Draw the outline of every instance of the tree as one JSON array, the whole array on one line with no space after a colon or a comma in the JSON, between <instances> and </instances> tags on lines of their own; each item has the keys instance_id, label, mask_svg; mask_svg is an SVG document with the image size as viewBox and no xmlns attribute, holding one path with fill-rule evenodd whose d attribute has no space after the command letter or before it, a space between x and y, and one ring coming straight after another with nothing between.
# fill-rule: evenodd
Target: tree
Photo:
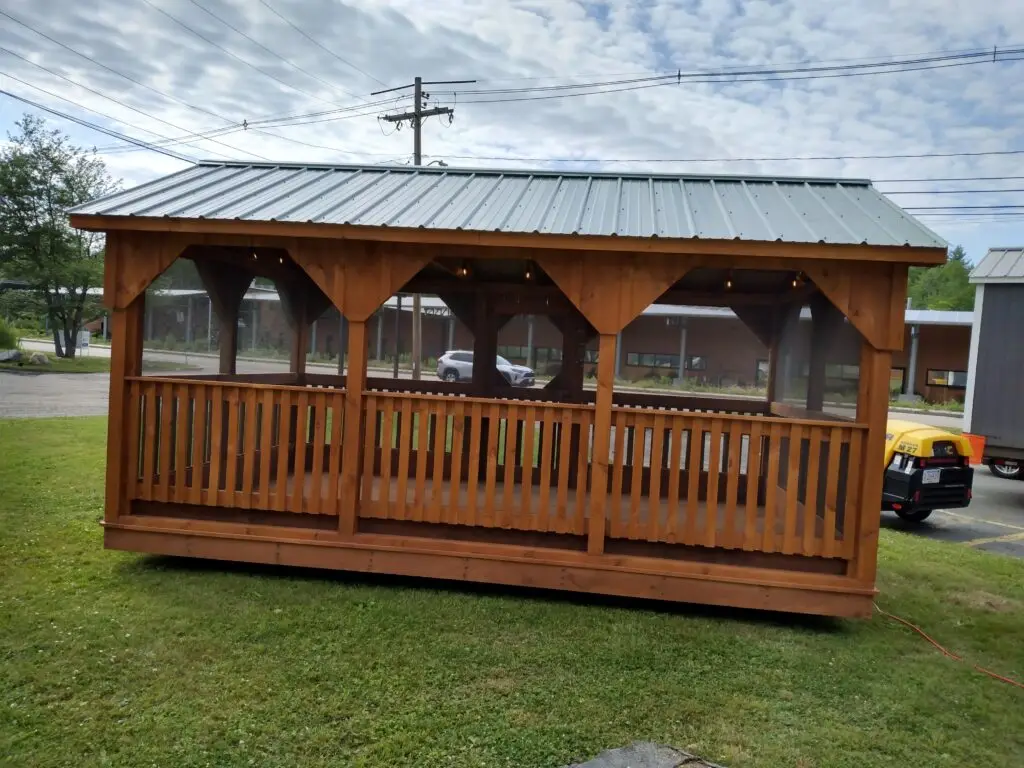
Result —
<instances>
[{"instance_id":1,"label":"tree","mask_svg":"<svg viewBox=\"0 0 1024 768\"><path fill-rule=\"evenodd\" d=\"M103 264L103 240L101 235L70 228L67 211L77 205L115 190L116 186L99 156L74 146L60 130L48 130L44 120L26 114L16 125L18 133L9 135L10 143L0 151L0 266L7 275L27 281L50 321L57 357L75 357L77 337L92 301L88 291L102 284Z\"/></svg>"},{"instance_id":2,"label":"tree","mask_svg":"<svg viewBox=\"0 0 1024 768\"><path fill-rule=\"evenodd\" d=\"M924 268L911 268L908 283L908 294L913 309L951 310L968 311L973 310L975 292L974 287L969 282L970 267L964 249L959 245L950 251L947 262L940 267Z\"/></svg>"}]
</instances>

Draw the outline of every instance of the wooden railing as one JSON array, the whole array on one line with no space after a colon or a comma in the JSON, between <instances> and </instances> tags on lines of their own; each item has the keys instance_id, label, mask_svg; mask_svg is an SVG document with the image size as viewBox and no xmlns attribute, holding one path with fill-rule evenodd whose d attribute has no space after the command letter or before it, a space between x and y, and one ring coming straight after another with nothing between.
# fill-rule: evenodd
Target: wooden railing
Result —
<instances>
[{"instance_id":1,"label":"wooden railing","mask_svg":"<svg viewBox=\"0 0 1024 768\"><path fill-rule=\"evenodd\" d=\"M613 410L608 460L606 538L796 555L847 558L853 555L865 427L859 424L749 415L616 406ZM594 450L594 406L367 390L363 395L362 461L357 491L359 517L584 536L588 533ZM136 377L127 379L128 497L133 500L295 513L339 514L345 391L318 381L302 387L179 378Z\"/></svg>"},{"instance_id":2,"label":"wooden railing","mask_svg":"<svg viewBox=\"0 0 1024 768\"><path fill-rule=\"evenodd\" d=\"M217 381L137 377L129 378L126 402L129 434L128 499L285 512L337 514L345 394L341 390L319 391L307 388Z\"/></svg>"},{"instance_id":3,"label":"wooden railing","mask_svg":"<svg viewBox=\"0 0 1024 768\"><path fill-rule=\"evenodd\" d=\"M365 444L360 516L367 517L585 535L593 409L586 406L374 392L365 396Z\"/></svg>"},{"instance_id":4,"label":"wooden railing","mask_svg":"<svg viewBox=\"0 0 1024 768\"><path fill-rule=\"evenodd\" d=\"M857 504L865 427L861 425L787 420L779 418L685 414L616 408L613 414L609 474L608 537L825 557L851 557Z\"/></svg>"}]
</instances>

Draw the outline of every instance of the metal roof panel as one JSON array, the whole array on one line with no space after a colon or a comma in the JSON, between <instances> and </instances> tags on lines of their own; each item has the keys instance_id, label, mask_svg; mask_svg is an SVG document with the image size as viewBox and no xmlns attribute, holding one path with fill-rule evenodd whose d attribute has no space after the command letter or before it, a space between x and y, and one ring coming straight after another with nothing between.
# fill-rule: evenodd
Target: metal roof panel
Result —
<instances>
[{"instance_id":1,"label":"metal roof panel","mask_svg":"<svg viewBox=\"0 0 1024 768\"><path fill-rule=\"evenodd\" d=\"M309 221L362 226L605 236L724 239L943 247L944 242L863 180L805 179L778 177L575 172L334 165L231 163L207 163L77 207L72 213L125 217L146 216L262 221Z\"/></svg>"},{"instance_id":2,"label":"metal roof panel","mask_svg":"<svg viewBox=\"0 0 1024 768\"><path fill-rule=\"evenodd\" d=\"M992 248L971 272L970 283L981 284L993 282L1006 283L1019 283L1024 284L1024 247L1015 248Z\"/></svg>"}]
</instances>

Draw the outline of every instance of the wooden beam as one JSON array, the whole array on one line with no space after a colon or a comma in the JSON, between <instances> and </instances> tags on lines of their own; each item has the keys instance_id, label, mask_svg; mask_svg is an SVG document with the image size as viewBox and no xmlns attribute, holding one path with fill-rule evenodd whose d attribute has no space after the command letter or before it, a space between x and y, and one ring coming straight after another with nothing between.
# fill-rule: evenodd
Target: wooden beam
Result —
<instances>
[{"instance_id":1,"label":"wooden beam","mask_svg":"<svg viewBox=\"0 0 1024 768\"><path fill-rule=\"evenodd\" d=\"M875 585L882 491L884 475L885 436L887 424L892 353L886 350L877 350L865 341L861 348L857 410L857 422L868 425L868 432L864 440L861 461L860 490L855 519L845 523L844 537L854 536L854 558L849 562L848 572L866 587Z\"/></svg>"},{"instance_id":2,"label":"wooden beam","mask_svg":"<svg viewBox=\"0 0 1024 768\"><path fill-rule=\"evenodd\" d=\"M295 241L289 249L292 257L350 321L365 321L389 298L401 290L404 285L431 260L432 254L419 252L415 249L389 246L383 244L303 239Z\"/></svg>"},{"instance_id":3,"label":"wooden beam","mask_svg":"<svg viewBox=\"0 0 1024 768\"><path fill-rule=\"evenodd\" d=\"M124 309L144 292L155 279L167 269L189 244L188 236L127 231L109 233L106 240L104 283L104 304L111 309Z\"/></svg>"},{"instance_id":4,"label":"wooden beam","mask_svg":"<svg viewBox=\"0 0 1024 768\"><path fill-rule=\"evenodd\" d=\"M127 395L128 388L125 377L141 376L144 303L145 295L139 295L126 307L113 309L111 313L111 359L108 410L107 458L106 467L106 491L104 519L108 524L129 513L129 475L138 471L138 467L129 466L130 443L140 441L140 435L132 433L129 426L132 421L129 408L139 406L139 402L129 403Z\"/></svg>"},{"instance_id":5,"label":"wooden beam","mask_svg":"<svg viewBox=\"0 0 1024 768\"><path fill-rule=\"evenodd\" d=\"M642 259L635 255L615 253L595 253L584 259L575 254L565 253L552 254L544 253L537 256L538 263L600 334L617 333L662 295L688 271L691 264L685 259L649 254Z\"/></svg>"},{"instance_id":6,"label":"wooden beam","mask_svg":"<svg viewBox=\"0 0 1024 768\"><path fill-rule=\"evenodd\" d=\"M617 334L601 334L598 353L597 388L595 401L593 446L590 489L590 512L588 534L588 553L592 555L603 555L607 512L609 456L613 398L615 359Z\"/></svg>"},{"instance_id":7,"label":"wooden beam","mask_svg":"<svg viewBox=\"0 0 1024 768\"><path fill-rule=\"evenodd\" d=\"M778 305L759 305L729 304L730 307L740 320L757 338L766 348L772 347L776 331L778 315Z\"/></svg>"},{"instance_id":8,"label":"wooden beam","mask_svg":"<svg viewBox=\"0 0 1024 768\"><path fill-rule=\"evenodd\" d=\"M219 374L235 374L237 367L238 320L241 302L252 281L252 276L244 271L232 268L218 261L195 259L195 266L217 316L220 326L218 347L220 354Z\"/></svg>"},{"instance_id":9,"label":"wooden beam","mask_svg":"<svg viewBox=\"0 0 1024 768\"><path fill-rule=\"evenodd\" d=\"M131 230L202 234L208 237L231 235L247 238L271 237L286 238L307 238L437 245L595 251L624 251L636 254L700 254L713 257L730 256L777 257L783 260L853 260L941 266L947 259L946 248L849 244L798 243L766 241L617 237L594 235L573 235L388 227L370 227L357 225L298 222L189 219L162 217L133 217L75 214L70 217L71 225L81 229L99 231ZM488 258L487 251L481 251L477 258Z\"/></svg>"},{"instance_id":10,"label":"wooden beam","mask_svg":"<svg viewBox=\"0 0 1024 768\"><path fill-rule=\"evenodd\" d=\"M341 502L339 516L339 535L346 538L354 536L357 529L359 498L359 479L362 473L362 462L367 459L363 454L363 431L364 427L363 396L366 383L367 360L366 327L365 320L349 320L348 341L348 369L345 392L345 410L342 452Z\"/></svg>"},{"instance_id":11,"label":"wooden beam","mask_svg":"<svg viewBox=\"0 0 1024 768\"><path fill-rule=\"evenodd\" d=\"M282 280L276 284L283 312L292 333L292 343L290 353L290 369L300 383L304 380L306 364L306 352L309 345L309 328L331 305L331 301L307 275L301 273L293 280Z\"/></svg>"},{"instance_id":12,"label":"wooden beam","mask_svg":"<svg viewBox=\"0 0 1024 768\"><path fill-rule=\"evenodd\" d=\"M879 350L898 351L902 349L904 337L904 311L906 296L907 269L906 265L849 263L809 265L805 270L807 275L872 346Z\"/></svg>"}]
</instances>

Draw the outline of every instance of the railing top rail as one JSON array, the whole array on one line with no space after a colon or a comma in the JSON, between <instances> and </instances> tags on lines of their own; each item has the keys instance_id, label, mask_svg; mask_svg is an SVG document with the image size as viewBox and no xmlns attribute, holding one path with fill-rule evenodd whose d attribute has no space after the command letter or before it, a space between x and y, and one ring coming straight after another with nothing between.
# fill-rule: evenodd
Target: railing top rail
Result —
<instances>
[{"instance_id":1,"label":"railing top rail","mask_svg":"<svg viewBox=\"0 0 1024 768\"><path fill-rule=\"evenodd\" d=\"M613 406L613 414L623 414L627 416L626 423L642 417L659 415L667 419L697 419L731 421L756 422L766 424L795 425L828 428L855 429L861 431L867 430L867 425L845 420L820 420L756 414L744 414L663 409Z\"/></svg>"},{"instance_id":2,"label":"railing top rail","mask_svg":"<svg viewBox=\"0 0 1024 768\"><path fill-rule=\"evenodd\" d=\"M364 390L364 396L371 396L379 398L408 399L490 405L525 407L551 407L569 410L575 410L594 411L594 405L585 403L567 403L554 400L515 399L502 397L489 398L481 397L465 396L453 393L443 394L438 394L415 392L395 392L384 390Z\"/></svg>"},{"instance_id":3,"label":"railing top rail","mask_svg":"<svg viewBox=\"0 0 1024 768\"><path fill-rule=\"evenodd\" d=\"M149 383L216 387L223 388L234 388L260 390L289 391L309 394L311 390L308 386L286 384L258 383L242 380L220 380L183 377L131 376L124 378L126 382L145 384ZM344 389L340 388L333 390L338 393L345 393Z\"/></svg>"}]
</instances>

